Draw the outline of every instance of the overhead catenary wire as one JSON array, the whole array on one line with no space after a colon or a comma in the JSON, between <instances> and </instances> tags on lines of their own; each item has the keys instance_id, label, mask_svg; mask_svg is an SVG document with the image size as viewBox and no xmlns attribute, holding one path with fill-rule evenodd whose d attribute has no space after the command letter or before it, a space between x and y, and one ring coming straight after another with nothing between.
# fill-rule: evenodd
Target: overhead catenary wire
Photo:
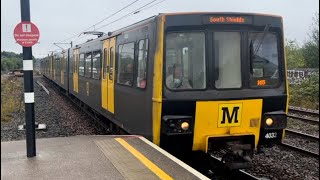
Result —
<instances>
[{"instance_id":1,"label":"overhead catenary wire","mask_svg":"<svg viewBox=\"0 0 320 180\"><path fill-rule=\"evenodd\" d=\"M115 15L122 11L131 6L135 3L139 1L140 0L136 0L132 2L127 5L114 13L106 17L93 25L92 25L89 27L80 32L81 33L93 27L94 27L99 24ZM78 33L74 35L73 36L59 42L64 42L68 40L70 40L78 36L80 34Z\"/></svg>"},{"instance_id":2,"label":"overhead catenary wire","mask_svg":"<svg viewBox=\"0 0 320 180\"><path fill-rule=\"evenodd\" d=\"M145 7L155 2L155 1L159 1L158 0L154 0L150 2L135 10L130 12L130 13L127 14L113 21L98 28L95 30L98 30L114 23L130 15L134 14L139 11L140 11Z\"/></svg>"},{"instance_id":3,"label":"overhead catenary wire","mask_svg":"<svg viewBox=\"0 0 320 180\"><path fill-rule=\"evenodd\" d=\"M110 15L103 19L97 23L91 26L85 30L83 31L85 31L99 24L113 16L117 14L123 10L129 7L135 3L139 1L140 0L136 0L134 1L121 9Z\"/></svg>"},{"instance_id":4,"label":"overhead catenary wire","mask_svg":"<svg viewBox=\"0 0 320 180\"><path fill-rule=\"evenodd\" d=\"M138 12L143 11L150 8L163 2L167 0L161 0L163 1L159 1L159 2L144 8L145 9L142 9Z\"/></svg>"},{"instance_id":5,"label":"overhead catenary wire","mask_svg":"<svg viewBox=\"0 0 320 180\"><path fill-rule=\"evenodd\" d=\"M163 2L167 0L158 1L160 2L153 4L151 4L157 1L159 0L152 0L152 1L134 10L129 13L124 15L117 19L98 28L95 30L98 30L105 27L110 25L126 17L140 12L150 8ZM132 5L138 1L138 0L135 1L129 4L123 8L114 13L107 17L102 21L102 20L86 29L87 30L92 27L97 26L95 25L99 24L105 20L108 19L116 14L121 11ZM74 38L78 36L78 34L77 34L73 36L60 42L63 42ZM85 36L82 37L74 41L78 41L84 38Z\"/></svg>"}]
</instances>

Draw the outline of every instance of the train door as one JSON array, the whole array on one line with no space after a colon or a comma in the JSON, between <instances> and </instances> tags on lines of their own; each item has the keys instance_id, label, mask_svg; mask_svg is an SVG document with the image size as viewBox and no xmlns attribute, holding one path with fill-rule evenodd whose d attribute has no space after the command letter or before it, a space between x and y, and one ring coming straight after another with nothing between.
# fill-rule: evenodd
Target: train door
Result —
<instances>
[{"instance_id":1,"label":"train door","mask_svg":"<svg viewBox=\"0 0 320 180\"><path fill-rule=\"evenodd\" d=\"M108 108L109 112L114 113L114 74L115 56L115 43L116 39L115 37L111 39L110 40L109 57L110 57L107 65L108 69L107 73L108 81Z\"/></svg>"},{"instance_id":2,"label":"train door","mask_svg":"<svg viewBox=\"0 0 320 180\"><path fill-rule=\"evenodd\" d=\"M79 65L79 49L76 49L73 51L74 55L74 59L73 57L74 62L73 71L73 88L74 92L78 93L78 75L79 67L78 69Z\"/></svg>"},{"instance_id":3,"label":"train door","mask_svg":"<svg viewBox=\"0 0 320 180\"><path fill-rule=\"evenodd\" d=\"M101 97L102 107L107 110L108 110L108 79L107 75L108 69L107 65L109 60L109 50L110 40L108 39L106 39L103 44L103 52L102 69L101 87Z\"/></svg>"}]
</instances>

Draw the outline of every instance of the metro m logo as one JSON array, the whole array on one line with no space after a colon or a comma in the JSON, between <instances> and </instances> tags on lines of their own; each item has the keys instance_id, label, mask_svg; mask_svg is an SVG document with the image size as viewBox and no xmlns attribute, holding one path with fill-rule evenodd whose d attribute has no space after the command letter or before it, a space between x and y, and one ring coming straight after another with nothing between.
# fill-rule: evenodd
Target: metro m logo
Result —
<instances>
[{"instance_id":1,"label":"metro m logo","mask_svg":"<svg viewBox=\"0 0 320 180\"><path fill-rule=\"evenodd\" d=\"M231 127L240 126L241 122L242 114L242 103L238 104L219 104L219 114L218 123L218 127Z\"/></svg>"}]
</instances>

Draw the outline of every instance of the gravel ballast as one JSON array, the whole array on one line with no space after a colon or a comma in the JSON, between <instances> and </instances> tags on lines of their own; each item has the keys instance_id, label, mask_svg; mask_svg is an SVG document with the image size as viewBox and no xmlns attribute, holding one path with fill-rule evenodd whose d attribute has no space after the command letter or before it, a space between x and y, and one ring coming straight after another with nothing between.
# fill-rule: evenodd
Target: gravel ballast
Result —
<instances>
[{"instance_id":1,"label":"gravel ballast","mask_svg":"<svg viewBox=\"0 0 320 180\"><path fill-rule=\"evenodd\" d=\"M319 159L293 151L284 148L276 145L271 148L265 148L264 153L256 154L253 160L254 167L245 171L258 177L262 177L274 180L286 180L290 179L301 180L319 180Z\"/></svg>"},{"instance_id":2,"label":"gravel ballast","mask_svg":"<svg viewBox=\"0 0 320 180\"><path fill-rule=\"evenodd\" d=\"M36 131L36 138L64 137L68 136L83 135L99 135L107 133L100 127L88 116L83 112L75 105L65 96L60 93L54 86L42 77L35 77L34 81L35 103L35 121L41 124L46 124L48 130L44 131ZM12 121L6 122L1 122L1 141L7 141L20 140L25 139L25 131L18 131L18 125L21 125L25 123L25 116L24 112L20 112L13 115ZM39 81L50 91L49 96L35 81Z\"/></svg>"}]
</instances>

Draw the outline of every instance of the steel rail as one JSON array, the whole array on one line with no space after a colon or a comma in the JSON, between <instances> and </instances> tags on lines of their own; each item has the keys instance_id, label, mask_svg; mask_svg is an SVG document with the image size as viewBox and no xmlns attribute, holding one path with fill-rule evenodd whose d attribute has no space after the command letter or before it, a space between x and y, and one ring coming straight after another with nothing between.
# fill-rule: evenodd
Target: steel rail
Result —
<instances>
[{"instance_id":1,"label":"steel rail","mask_svg":"<svg viewBox=\"0 0 320 180\"><path fill-rule=\"evenodd\" d=\"M287 114L287 117L303 121L314 124L317 124L315 125L319 124L319 120L317 120L310 118L303 117L295 115L289 114Z\"/></svg>"},{"instance_id":2,"label":"steel rail","mask_svg":"<svg viewBox=\"0 0 320 180\"><path fill-rule=\"evenodd\" d=\"M286 131L285 129L286 133L298 136L302 136L301 137L309 139L315 141L319 141L319 136L315 136L301 132L291 129L286 129Z\"/></svg>"},{"instance_id":3,"label":"steel rail","mask_svg":"<svg viewBox=\"0 0 320 180\"><path fill-rule=\"evenodd\" d=\"M303 154L318 158L319 156L319 154L305 149L303 149L299 147L294 146L286 143L282 143L279 145L285 148L294 150Z\"/></svg>"},{"instance_id":4,"label":"steel rail","mask_svg":"<svg viewBox=\"0 0 320 180\"><path fill-rule=\"evenodd\" d=\"M59 93L65 95L63 96L67 98L83 112L87 115L95 121L93 122L95 122L101 126L99 127L101 127L106 130L106 133L111 133L110 131L110 127L107 125L98 117L92 112L85 107L86 106L81 106L77 100L71 97L66 95L66 93L61 93L60 88L57 84L54 83L49 79L45 77L44 79L48 82L52 84L53 86Z\"/></svg>"},{"instance_id":5,"label":"steel rail","mask_svg":"<svg viewBox=\"0 0 320 180\"><path fill-rule=\"evenodd\" d=\"M37 80L37 84L41 86L44 91L49 95L49 91L47 90L43 84L38 81Z\"/></svg>"},{"instance_id":6,"label":"steel rail","mask_svg":"<svg viewBox=\"0 0 320 180\"><path fill-rule=\"evenodd\" d=\"M241 170L234 170L226 173L227 179L238 179L255 180L260 180L261 178L255 176L249 173L244 170L240 169ZM210 155L212 159L213 160L217 163L224 163L221 160L221 158L217 157L212 154L210 154Z\"/></svg>"},{"instance_id":7,"label":"steel rail","mask_svg":"<svg viewBox=\"0 0 320 180\"><path fill-rule=\"evenodd\" d=\"M319 116L319 111L317 110L307 110L299 109L299 107L297 107L289 106L289 113L290 111L292 112L299 113L303 113L308 115Z\"/></svg>"}]
</instances>

